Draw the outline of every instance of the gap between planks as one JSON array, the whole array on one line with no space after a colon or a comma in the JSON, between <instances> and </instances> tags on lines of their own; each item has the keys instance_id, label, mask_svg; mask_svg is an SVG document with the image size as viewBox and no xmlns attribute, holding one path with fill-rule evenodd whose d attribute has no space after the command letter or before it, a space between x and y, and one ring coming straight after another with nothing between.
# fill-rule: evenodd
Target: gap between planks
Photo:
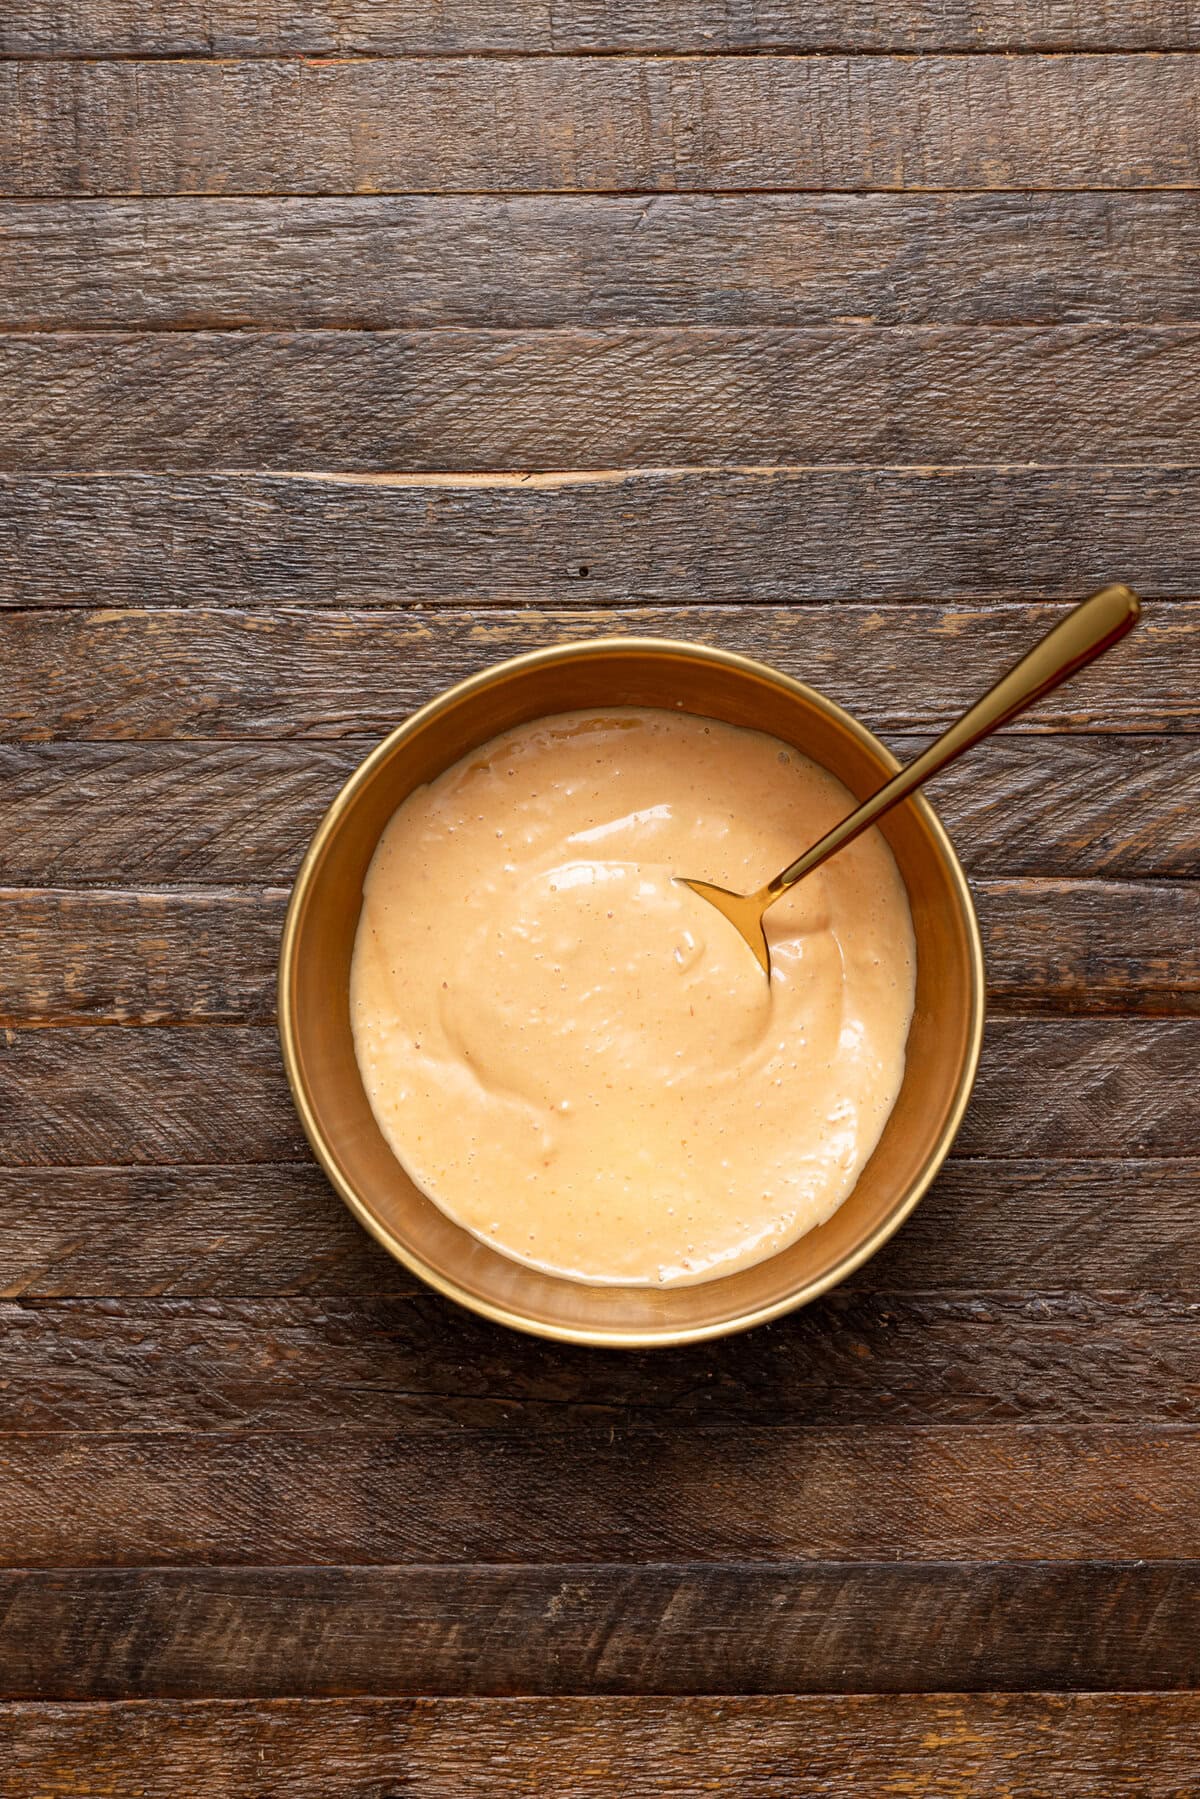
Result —
<instances>
[{"instance_id":1,"label":"gap between planks","mask_svg":"<svg viewBox=\"0 0 1200 1799\"><path fill-rule=\"evenodd\" d=\"M389 188L376 191L333 187L296 191L175 189L168 192L129 190L40 191L33 194L10 193L0 187L0 203L5 207L24 204L166 204L176 201L192 204L203 201L286 203L299 201L380 200L517 200L566 199L650 201L693 197L715 199L866 197L876 198L1017 196L1051 198L1094 195L1147 196L1157 194L1191 194L1200 191L1200 180L1140 185L1135 188L1105 184L1044 187L1033 181L1010 188L982 188L975 186L929 186L913 183L892 187L864 184L849 188L797 185L670 189L639 187L480 188L460 187L429 189ZM24 328L36 335L36 327Z\"/></svg>"},{"instance_id":2,"label":"gap between planks","mask_svg":"<svg viewBox=\"0 0 1200 1799\"><path fill-rule=\"evenodd\" d=\"M1200 45L1184 43L1134 42L1100 45L1052 41L1033 43L998 41L981 45L867 46L853 42L829 42L814 46L784 40L764 46L725 46L708 49L673 49L669 45L597 46L537 49L482 46L444 48L422 47L337 52L329 49L206 52L145 48L124 51L59 48L43 52L0 50L0 64L43 66L58 63L94 65L141 63L217 66L251 63L297 63L320 67L378 63L503 61L516 63L617 60L631 62L709 63L719 61L918 59L932 57L942 60L969 61L992 57L1061 60L1082 57L1192 57L1200 55Z\"/></svg>"},{"instance_id":3,"label":"gap between planks","mask_svg":"<svg viewBox=\"0 0 1200 1799\"><path fill-rule=\"evenodd\" d=\"M849 476L859 480L881 475L931 479L975 475L1015 478L1075 474L1092 480L1111 472L1150 477L1175 473L1195 475L1200 468L1198 458L1129 460L1107 457L1100 462L1019 460L1015 461L802 462L749 463L723 460L706 463L651 463L589 468L521 467L506 469L437 471L215 466L200 469L190 466L128 464L78 467L67 465L26 470L0 468L0 489L33 482L135 480L165 486L174 480L192 483L225 481L249 485L259 482L300 483L428 489L470 488L532 490L629 484L640 480L735 477L770 481L781 478ZM112 335L90 329L56 333L0 330L2 335ZM318 326L304 335L342 335L339 330ZM407 327L388 327L372 335L407 335ZM279 327L255 327L260 335L280 336ZM223 331L192 331L192 335L225 335ZM140 335L143 328L121 330L123 336ZM1095 330L1108 330L1110 321L1097 321ZM1012 328L1033 331L1047 327L1024 325ZM934 333L946 327L932 325L920 328ZM698 324L687 328L698 332L713 329ZM506 328L495 327L496 335L508 335ZM447 334L468 328L444 327ZM1178 332L1178 325L1159 328Z\"/></svg>"}]
</instances>

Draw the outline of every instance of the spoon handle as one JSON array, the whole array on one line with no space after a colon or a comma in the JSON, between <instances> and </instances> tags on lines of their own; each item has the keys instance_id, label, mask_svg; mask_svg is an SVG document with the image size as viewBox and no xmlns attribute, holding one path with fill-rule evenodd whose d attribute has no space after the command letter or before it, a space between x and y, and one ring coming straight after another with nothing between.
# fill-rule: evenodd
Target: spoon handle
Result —
<instances>
[{"instance_id":1,"label":"spoon handle","mask_svg":"<svg viewBox=\"0 0 1200 1799\"><path fill-rule=\"evenodd\" d=\"M857 809L769 883L763 894L769 903L876 822L878 818L987 735L1015 717L1119 641L1137 622L1140 612L1139 599L1127 586L1110 585L1077 606L949 729Z\"/></svg>"}]
</instances>

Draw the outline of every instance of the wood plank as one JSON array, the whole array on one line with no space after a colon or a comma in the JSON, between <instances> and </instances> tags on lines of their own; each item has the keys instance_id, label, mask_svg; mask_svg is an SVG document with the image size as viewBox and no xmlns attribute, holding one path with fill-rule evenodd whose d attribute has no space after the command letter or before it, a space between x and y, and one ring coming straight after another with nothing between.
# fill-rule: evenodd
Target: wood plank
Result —
<instances>
[{"instance_id":1,"label":"wood plank","mask_svg":"<svg viewBox=\"0 0 1200 1799\"><path fill-rule=\"evenodd\" d=\"M1200 248L1200 206L1194 193L1032 193L938 194L529 196L23 201L0 203L0 328L489 327L892 324L1187 323L1200 318L1200 292L1192 274Z\"/></svg>"},{"instance_id":2,"label":"wood plank","mask_svg":"<svg viewBox=\"0 0 1200 1799\"><path fill-rule=\"evenodd\" d=\"M200 1025L127 1031L104 1026L0 1032L0 1166L114 1166L220 1162L234 1143L244 1164L308 1159L283 1078L273 1027ZM1030 1018L992 1019L971 1107L957 1142L961 1155L1070 1158L1085 1147L1090 1156L1187 1156L1195 1153L1195 1070L1200 1052L1200 1021L1193 1019Z\"/></svg>"},{"instance_id":3,"label":"wood plank","mask_svg":"<svg viewBox=\"0 0 1200 1799\"><path fill-rule=\"evenodd\" d=\"M384 9L373 0L241 0L142 0L134 7L122 0L26 0L17 12L0 21L0 54L25 56L94 55L196 56L398 54L496 51L539 53L583 51L858 50L1168 49L1200 47L1200 28L1188 7L1175 0L1106 0L1082 10L1067 0L848 0L815 6L808 0L755 0L732 7L724 0L676 0L668 12L625 0L530 0L516 8L502 0L456 0L453 5L394 0Z\"/></svg>"},{"instance_id":4,"label":"wood plank","mask_svg":"<svg viewBox=\"0 0 1200 1799\"><path fill-rule=\"evenodd\" d=\"M371 746L369 739L339 742L135 742L0 744L0 837L6 878L26 885L120 885L177 882L285 884L293 878L307 843L336 792ZM940 777L931 794L974 878L1095 876L1167 879L1195 874L1200 866L1195 822L1200 809L1200 741L1179 735L1008 735L994 739ZM909 760L928 738L887 733L896 755Z\"/></svg>"},{"instance_id":5,"label":"wood plank","mask_svg":"<svg viewBox=\"0 0 1200 1799\"><path fill-rule=\"evenodd\" d=\"M381 735L450 683L530 648L622 633L711 643L758 657L828 692L869 725L891 732L930 732L948 725L961 709L964 691L983 691L1063 615L1067 607L913 607L890 611L847 605L808 612L752 606L542 611L304 610L52 610L0 613L0 718L8 741L39 741L58 736L97 741L155 737L218 739ZM1159 601L1127 642L1014 723L1016 732L1185 730L1200 726L1200 607Z\"/></svg>"},{"instance_id":6,"label":"wood plank","mask_svg":"<svg viewBox=\"0 0 1200 1799\"><path fill-rule=\"evenodd\" d=\"M329 604L355 607L397 603L500 605L770 603L1074 599L1123 572L1150 598L1200 596L1200 467L1126 468L698 469L481 477L146 474L0 476L0 606Z\"/></svg>"},{"instance_id":7,"label":"wood plank","mask_svg":"<svg viewBox=\"0 0 1200 1799\"><path fill-rule=\"evenodd\" d=\"M1200 184L1200 143L1193 128L1199 73L1187 55L1005 56L595 57L158 61L37 61L0 63L0 191L12 195L355 193L381 191L536 191L1188 187Z\"/></svg>"},{"instance_id":8,"label":"wood plank","mask_svg":"<svg viewBox=\"0 0 1200 1799\"><path fill-rule=\"evenodd\" d=\"M8 889L0 888L0 1024L100 1022L142 1024L196 1020L237 1023L271 1021L276 1013L274 992L280 937L288 896L285 890L202 891L185 894Z\"/></svg>"},{"instance_id":9,"label":"wood plank","mask_svg":"<svg viewBox=\"0 0 1200 1799\"><path fill-rule=\"evenodd\" d=\"M994 1155L1002 1142L1006 1154L1054 1156L1088 1146L1090 1153L1191 1153L1196 1147L1195 1069L1200 1051L1200 1027L1193 1021L995 1019L988 1028L983 1061L973 1099L956 1143L961 1154ZM1187 1083L1191 1093L1177 1096L1178 1087Z\"/></svg>"},{"instance_id":10,"label":"wood plank","mask_svg":"<svg viewBox=\"0 0 1200 1799\"><path fill-rule=\"evenodd\" d=\"M9 1696L53 1698L203 1697L410 1693L617 1692L845 1692L1188 1688L1200 1684L1200 1579L1193 1565L1118 1566L1094 1562L1070 1565L784 1565L773 1567L338 1568L16 1572L0 1576L0 1691Z\"/></svg>"},{"instance_id":11,"label":"wood plank","mask_svg":"<svg viewBox=\"0 0 1200 1799\"><path fill-rule=\"evenodd\" d=\"M1054 1790L1078 1799L1112 1799L1115 1791L1136 1791L1141 1799L1176 1799L1194 1785L1200 1765L1200 1696L1192 1693L1032 1695L887 1695L690 1698L375 1699L101 1703L12 1703L0 1710L0 1735L11 1799L67 1799L82 1792L119 1791L134 1766L142 1799L241 1799L272 1790L296 1799L369 1799L408 1786L424 1799L526 1799L530 1792L570 1793L573 1799L601 1799L634 1791L642 1799L668 1799L712 1789L784 1799L840 1799L849 1791L966 1799L1001 1790L1012 1799L1041 1799Z\"/></svg>"},{"instance_id":12,"label":"wood plank","mask_svg":"<svg viewBox=\"0 0 1200 1799\"><path fill-rule=\"evenodd\" d=\"M0 1041L0 1156L11 1165L207 1163L222 1159L234 1144L245 1163L307 1159L307 1147L289 1099L273 1028L195 1026L129 1032L98 1027L61 1031L2 1031Z\"/></svg>"},{"instance_id":13,"label":"wood plank","mask_svg":"<svg viewBox=\"0 0 1200 1799\"><path fill-rule=\"evenodd\" d=\"M987 958L989 1000L996 1011L1041 1011L1181 1013L1200 1011L1200 884L1055 882L1023 879L976 880L974 885Z\"/></svg>"},{"instance_id":14,"label":"wood plank","mask_svg":"<svg viewBox=\"0 0 1200 1799\"><path fill-rule=\"evenodd\" d=\"M278 945L288 898L286 889L147 892L0 888L0 1024L263 1022L274 1018ZM994 1012L1200 1014L1200 883L1095 882L985 879L974 882L988 965L990 1006Z\"/></svg>"},{"instance_id":15,"label":"wood plank","mask_svg":"<svg viewBox=\"0 0 1200 1799\"><path fill-rule=\"evenodd\" d=\"M268 884L290 881L325 809L370 746L369 740L340 743L137 743L0 745L0 835L5 843L4 868L9 878L30 884L95 883L215 880ZM1178 781L1200 796L1200 746L1189 739L1112 739L1079 739L1112 749L1143 741L1185 753L1184 765L1157 756L1138 786L1151 816L1162 817ZM1094 792L1103 776L1097 768L1072 785ZM1160 839L1154 859L1170 853Z\"/></svg>"},{"instance_id":16,"label":"wood plank","mask_svg":"<svg viewBox=\"0 0 1200 1799\"><path fill-rule=\"evenodd\" d=\"M4 1439L0 1457L1 1567L251 1566L602 1563L988 1562L1147 1561L1198 1560L1200 1535L1195 1496L1200 1477L1200 1431L1139 1426L1101 1429L777 1429L588 1431L573 1417L561 1436L514 1431L222 1433L24 1435Z\"/></svg>"},{"instance_id":17,"label":"wood plank","mask_svg":"<svg viewBox=\"0 0 1200 1799\"><path fill-rule=\"evenodd\" d=\"M309 1164L233 1166L0 1169L0 1227L4 1297L204 1295L215 1298L300 1295L410 1298L423 1289L353 1221L317 1168ZM1200 1167L1195 1161L1162 1159L1002 1159L953 1157L904 1229L841 1290L858 1294L950 1291L981 1296L1003 1291L1154 1293L1194 1299L1200 1295L1200 1236L1194 1226ZM432 1340L460 1343L474 1325L426 1296L425 1326ZM482 1355L482 1339L472 1336L472 1355Z\"/></svg>"},{"instance_id":18,"label":"wood plank","mask_svg":"<svg viewBox=\"0 0 1200 1799\"><path fill-rule=\"evenodd\" d=\"M608 1460L580 1449L611 1503L625 1460L645 1451L657 1468L707 1460L666 1450L669 1435L738 1431L811 1431L815 1468L826 1456L853 1469L874 1453L836 1434L850 1425L901 1431L892 1448L902 1465L911 1429L1000 1425L1088 1427L1134 1425L1150 1431L1195 1421L1200 1388L1197 1297L1046 1295L1038 1243L1025 1239L1016 1295L840 1291L772 1326L714 1346L605 1357L500 1331L436 1300L409 1278L404 1295L334 1298L19 1299L0 1302L5 1351L0 1434L125 1432L220 1435L275 1432L402 1433L414 1459L413 1480L436 1480L444 1450L412 1448L412 1438L496 1432L540 1438L547 1484L562 1477L573 1432L626 1444ZM168 1478L173 1450L103 1444L99 1469L148 1465L157 1484ZM59 1464L56 1452L31 1442L26 1460L9 1464L13 1480L47 1482ZM284 1449L261 1465L259 1480L300 1481L304 1457ZM68 1516L39 1485L37 1531ZM321 1483L330 1502L350 1478L349 1463ZM476 1444L462 1463L467 1484L490 1452ZM242 1467L229 1444L214 1451L217 1468ZM1142 1452L1123 1439L1113 1453L1124 1468ZM1103 1254L1093 1255L1091 1280L1111 1283ZM964 1482L983 1448L962 1448ZM401 1532L401 1511L393 1507L379 1530ZM347 1443L356 1469L371 1455ZM73 1435L62 1453L83 1452ZM479 1554L508 1560L495 1546Z\"/></svg>"},{"instance_id":19,"label":"wood plank","mask_svg":"<svg viewBox=\"0 0 1200 1799\"><path fill-rule=\"evenodd\" d=\"M931 1191L901 1232L853 1278L853 1292L948 1289L980 1295L989 1289L1140 1290L1192 1295L1200 1284L1200 1247L1195 1238L1195 1199L1200 1168L1186 1161L1007 1160L961 1156L950 1159Z\"/></svg>"},{"instance_id":20,"label":"wood plank","mask_svg":"<svg viewBox=\"0 0 1200 1799\"><path fill-rule=\"evenodd\" d=\"M635 328L557 331L39 333L0 335L0 378L7 401L0 419L0 468L12 471L79 469L446 471L589 469L704 463L865 465L987 463L1200 462L1200 334L1187 327L1061 326L1018 327Z\"/></svg>"},{"instance_id":21,"label":"wood plank","mask_svg":"<svg viewBox=\"0 0 1200 1799\"><path fill-rule=\"evenodd\" d=\"M418 1284L356 1223L314 1164L167 1168L0 1169L0 1235L3 1241L3 1296L196 1294L219 1295L354 1294L413 1294ZM1158 1177L1131 1175L1123 1190L1131 1191L1135 1181L1144 1198L1137 1215L1161 1218L1165 1257L1179 1278L1200 1280L1200 1258L1191 1266L1191 1232L1181 1244L1169 1221L1178 1209L1174 1177L1167 1174L1161 1204L1157 1198ZM1155 1253L1142 1238L1143 1257ZM1168 1251L1176 1243L1178 1259Z\"/></svg>"}]
</instances>

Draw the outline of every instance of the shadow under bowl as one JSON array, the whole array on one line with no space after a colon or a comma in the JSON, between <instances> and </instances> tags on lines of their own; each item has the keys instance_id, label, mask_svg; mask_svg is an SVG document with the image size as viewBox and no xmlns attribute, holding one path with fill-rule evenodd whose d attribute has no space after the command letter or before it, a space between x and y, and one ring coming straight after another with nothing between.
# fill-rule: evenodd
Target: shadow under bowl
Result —
<instances>
[{"instance_id":1,"label":"shadow under bowl","mask_svg":"<svg viewBox=\"0 0 1200 1799\"><path fill-rule=\"evenodd\" d=\"M808 1302L850 1274L886 1241L916 1205L938 1170L961 1123L977 1068L984 1013L984 968L978 925L962 868L932 807L918 794L895 809L880 824L906 884L917 941L916 995L902 1088L879 1143L849 1197L827 1223L757 1265L703 1284L662 1289L589 1285L541 1273L511 1260L452 1222L411 1180L396 1160L375 1122L355 1061L349 1004L350 966L367 868L386 823L409 793L500 732L549 713L626 706L673 708L773 734L831 771L862 800L899 766L884 746L842 709L814 690L754 661L721 650L664 640L608 639L550 648L508 661L456 685L412 715L361 764L332 803L301 866L286 918L279 970L279 1020L285 1068L306 1135L336 1189L356 1216L394 1256L436 1290L489 1319L548 1337L602 1346L636 1348L684 1343L749 1328Z\"/></svg>"}]
</instances>

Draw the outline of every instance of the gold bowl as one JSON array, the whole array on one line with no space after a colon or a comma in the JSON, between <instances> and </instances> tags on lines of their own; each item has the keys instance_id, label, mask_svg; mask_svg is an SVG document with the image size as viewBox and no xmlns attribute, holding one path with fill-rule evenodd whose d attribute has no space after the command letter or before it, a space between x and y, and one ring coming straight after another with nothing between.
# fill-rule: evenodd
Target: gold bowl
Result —
<instances>
[{"instance_id":1,"label":"gold bowl","mask_svg":"<svg viewBox=\"0 0 1200 1799\"><path fill-rule=\"evenodd\" d=\"M624 705L674 708L771 733L830 770L861 800L895 771L899 764L872 734L822 694L759 663L729 652L665 640L605 639L537 651L495 666L449 689L412 715L368 756L335 799L313 839L297 877L282 937L278 997L283 1060L304 1130L331 1181L353 1213L397 1259L439 1292L494 1321L552 1338L603 1346L635 1348L685 1343L745 1329L808 1302L850 1274L888 1239L920 1200L944 1159L962 1120L977 1067L985 1009L982 946L969 889L949 839L929 803L917 794L891 812L880 825L907 885L917 945L916 995L903 1085L882 1137L850 1196L828 1222L777 1254L749 1268L706 1283L662 1289L585 1285L519 1265L455 1224L415 1186L394 1157L374 1120L355 1062L349 1006L349 972L366 871L384 826L408 794L497 733L546 714Z\"/></svg>"}]
</instances>

